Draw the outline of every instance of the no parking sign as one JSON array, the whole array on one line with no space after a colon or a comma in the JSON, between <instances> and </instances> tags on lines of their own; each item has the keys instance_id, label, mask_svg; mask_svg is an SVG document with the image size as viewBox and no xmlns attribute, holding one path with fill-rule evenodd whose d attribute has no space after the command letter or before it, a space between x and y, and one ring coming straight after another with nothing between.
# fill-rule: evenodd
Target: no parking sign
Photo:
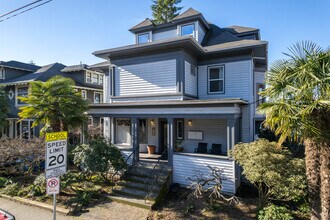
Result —
<instances>
[{"instance_id":1,"label":"no parking sign","mask_svg":"<svg viewBox=\"0 0 330 220\"><path fill-rule=\"evenodd\" d=\"M47 194L51 194L49 195L55 194L59 194L60 190L60 179L57 177L52 177L54 178L47 179Z\"/></svg>"}]
</instances>

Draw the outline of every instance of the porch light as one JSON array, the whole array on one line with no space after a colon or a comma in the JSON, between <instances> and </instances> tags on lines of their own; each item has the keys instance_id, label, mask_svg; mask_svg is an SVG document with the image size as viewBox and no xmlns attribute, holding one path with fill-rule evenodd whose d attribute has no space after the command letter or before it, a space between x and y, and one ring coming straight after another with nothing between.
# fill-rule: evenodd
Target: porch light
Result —
<instances>
[{"instance_id":1,"label":"porch light","mask_svg":"<svg viewBox=\"0 0 330 220\"><path fill-rule=\"evenodd\" d=\"M154 123L154 119L151 119L150 123L153 127Z\"/></svg>"},{"instance_id":2,"label":"porch light","mask_svg":"<svg viewBox=\"0 0 330 220\"><path fill-rule=\"evenodd\" d=\"M188 125L191 126L192 126L192 120L188 120Z\"/></svg>"}]
</instances>

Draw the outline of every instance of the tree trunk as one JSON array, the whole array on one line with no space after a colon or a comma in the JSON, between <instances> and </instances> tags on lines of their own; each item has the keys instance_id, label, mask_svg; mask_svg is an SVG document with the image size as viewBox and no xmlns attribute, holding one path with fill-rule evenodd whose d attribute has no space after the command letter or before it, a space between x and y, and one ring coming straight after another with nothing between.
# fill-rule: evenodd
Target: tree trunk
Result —
<instances>
[{"instance_id":1,"label":"tree trunk","mask_svg":"<svg viewBox=\"0 0 330 220\"><path fill-rule=\"evenodd\" d=\"M320 187L320 151L316 141L312 139L306 139L304 142L305 147L306 165L306 173L308 185L309 198L309 202L311 210L311 220L321 219L321 210Z\"/></svg>"},{"instance_id":2,"label":"tree trunk","mask_svg":"<svg viewBox=\"0 0 330 220\"><path fill-rule=\"evenodd\" d=\"M321 164L320 169L321 191L321 202L322 210L321 219L325 220L329 220L330 218L330 144L325 142L323 142L320 147L320 160Z\"/></svg>"}]
</instances>

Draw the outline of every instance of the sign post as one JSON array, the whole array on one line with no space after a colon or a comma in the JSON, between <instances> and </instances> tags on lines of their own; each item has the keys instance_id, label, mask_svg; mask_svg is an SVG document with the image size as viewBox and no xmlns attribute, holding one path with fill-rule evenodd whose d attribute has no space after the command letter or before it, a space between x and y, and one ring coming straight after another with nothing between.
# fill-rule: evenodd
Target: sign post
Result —
<instances>
[{"instance_id":1,"label":"sign post","mask_svg":"<svg viewBox=\"0 0 330 220\"><path fill-rule=\"evenodd\" d=\"M68 135L66 131L64 132L55 132L46 134L46 153L45 170L46 180L47 194L53 195L53 220L56 220L56 194L59 194L60 190L60 176L66 173L67 169L67 137Z\"/></svg>"}]
</instances>

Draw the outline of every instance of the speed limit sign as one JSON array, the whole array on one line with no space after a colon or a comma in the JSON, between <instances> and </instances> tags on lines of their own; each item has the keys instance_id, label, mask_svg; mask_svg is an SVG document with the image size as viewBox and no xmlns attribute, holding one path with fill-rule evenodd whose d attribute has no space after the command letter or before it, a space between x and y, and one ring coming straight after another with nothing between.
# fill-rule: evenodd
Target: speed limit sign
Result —
<instances>
[{"instance_id":1,"label":"speed limit sign","mask_svg":"<svg viewBox=\"0 0 330 220\"><path fill-rule=\"evenodd\" d=\"M46 136L46 159L45 163L46 173L46 178L48 179L54 177L58 177L66 173L67 167L67 133L66 131L64 132L59 132L47 133Z\"/></svg>"}]
</instances>

